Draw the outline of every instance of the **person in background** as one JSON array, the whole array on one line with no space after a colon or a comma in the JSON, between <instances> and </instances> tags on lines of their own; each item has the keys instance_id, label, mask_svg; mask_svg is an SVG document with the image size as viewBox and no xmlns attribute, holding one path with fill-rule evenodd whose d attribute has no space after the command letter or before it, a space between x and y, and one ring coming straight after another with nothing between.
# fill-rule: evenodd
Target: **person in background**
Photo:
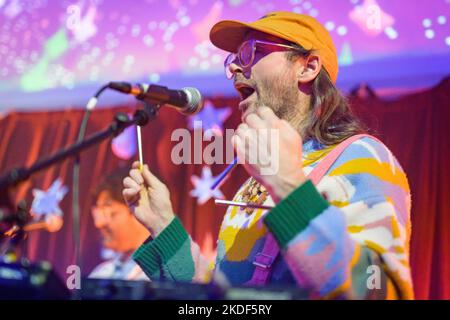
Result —
<instances>
[{"instance_id":1,"label":"person in background","mask_svg":"<svg viewBox=\"0 0 450 320\"><path fill-rule=\"evenodd\" d=\"M103 182L98 185L95 192L96 196L96 202L91 212L94 222L95 227L100 231L104 248L114 251L116 253L115 257L98 265L90 274L88 278L106 278L126 280L150 280L136 263L135 263L131 257L133 253L150 235L149 231L140 223L136 219L125 203L122 196L122 181L128 172L127 168L117 170L105 178Z\"/></svg>"}]
</instances>

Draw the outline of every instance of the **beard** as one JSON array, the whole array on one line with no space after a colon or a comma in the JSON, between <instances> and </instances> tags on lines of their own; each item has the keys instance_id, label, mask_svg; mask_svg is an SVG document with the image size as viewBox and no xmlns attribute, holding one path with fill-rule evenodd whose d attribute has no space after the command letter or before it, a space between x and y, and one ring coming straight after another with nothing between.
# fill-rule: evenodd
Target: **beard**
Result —
<instances>
[{"instance_id":1,"label":"beard","mask_svg":"<svg viewBox=\"0 0 450 320\"><path fill-rule=\"evenodd\" d=\"M287 71L274 78L273 77L269 80L265 79L256 84L258 98L255 104L255 109L264 106L271 108L274 112L276 116L287 121L299 132L301 132L303 116L303 108L299 105L300 97L300 92L297 83L294 79L295 76L291 70L285 70Z\"/></svg>"}]
</instances>

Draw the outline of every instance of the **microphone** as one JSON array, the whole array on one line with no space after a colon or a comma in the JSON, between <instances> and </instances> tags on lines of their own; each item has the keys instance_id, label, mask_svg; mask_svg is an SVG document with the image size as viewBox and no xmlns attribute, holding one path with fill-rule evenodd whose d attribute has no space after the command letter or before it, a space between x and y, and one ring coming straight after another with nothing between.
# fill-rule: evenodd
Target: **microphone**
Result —
<instances>
[{"instance_id":1,"label":"microphone","mask_svg":"<svg viewBox=\"0 0 450 320\"><path fill-rule=\"evenodd\" d=\"M63 225L63 219L61 216L53 214L49 214L45 216L45 218L40 220L29 223L24 226L24 231L31 231L43 229L51 233L59 231Z\"/></svg>"},{"instance_id":2,"label":"microphone","mask_svg":"<svg viewBox=\"0 0 450 320\"><path fill-rule=\"evenodd\" d=\"M197 113L202 109L201 102L201 94L196 88L190 87L186 87L179 90L168 89L167 87L155 85L141 84L132 85L132 84L125 82L109 82L108 87L114 90L124 93L133 95L138 99L146 102L160 104L167 104L176 108L180 112L186 115L191 115Z\"/></svg>"},{"instance_id":3,"label":"microphone","mask_svg":"<svg viewBox=\"0 0 450 320\"><path fill-rule=\"evenodd\" d=\"M8 229L4 230L0 230L2 234L8 237L12 237L22 228L26 232L38 230L45 230L52 233L59 231L63 225L63 219L61 216L54 214L48 214L43 218L36 220L32 221L21 226L16 222L11 224ZM8 219L2 219L3 223Z\"/></svg>"}]
</instances>

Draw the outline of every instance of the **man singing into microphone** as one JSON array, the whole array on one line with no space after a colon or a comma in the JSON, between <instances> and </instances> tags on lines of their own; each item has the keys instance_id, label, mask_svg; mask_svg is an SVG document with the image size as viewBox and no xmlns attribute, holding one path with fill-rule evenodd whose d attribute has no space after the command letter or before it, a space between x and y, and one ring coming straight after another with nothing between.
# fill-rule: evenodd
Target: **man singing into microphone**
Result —
<instances>
[{"instance_id":1,"label":"man singing into microphone","mask_svg":"<svg viewBox=\"0 0 450 320\"><path fill-rule=\"evenodd\" d=\"M136 162L124 182L123 195L137 218L151 233L152 237L134 253L134 259L151 279L180 281L207 282L223 277L232 285L288 285L297 287L300 295L307 299L413 299L413 294L409 262L410 212L410 193L406 175L388 148L375 138L367 135L353 116L345 99L335 87L338 71L337 55L332 39L324 27L312 17L288 12L272 12L254 22L221 21L212 28L210 37L213 44L231 53L225 61L226 72L242 99L239 105L243 118L232 140L235 150L251 177L236 194L234 201L274 205L272 211L229 206L219 233L216 264L213 272L173 211L167 187L145 167L141 173ZM267 148L268 140L257 135L264 130L276 130L279 134L278 149ZM272 174L261 174L262 163L273 158L279 159L278 170ZM259 163L248 161L252 150L268 150Z\"/></svg>"}]
</instances>

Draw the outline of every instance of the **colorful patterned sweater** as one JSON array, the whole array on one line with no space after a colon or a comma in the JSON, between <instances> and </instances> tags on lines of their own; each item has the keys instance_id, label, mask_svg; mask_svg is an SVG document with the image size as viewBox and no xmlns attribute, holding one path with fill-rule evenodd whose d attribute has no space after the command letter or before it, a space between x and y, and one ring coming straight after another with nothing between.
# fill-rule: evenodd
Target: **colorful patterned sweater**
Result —
<instances>
[{"instance_id":1,"label":"colorful patterned sweater","mask_svg":"<svg viewBox=\"0 0 450 320\"><path fill-rule=\"evenodd\" d=\"M217 259L213 269L202 256L199 247L187 233L180 220L176 217L158 237L143 244L134 254L134 259L152 280L163 280L205 282L226 279L230 285L243 285L251 279L255 268L253 264L256 254L261 252L268 232L272 233L282 251L273 263L268 285L296 285L300 295L307 299L413 299L413 293L409 262L410 212L410 193L406 176L399 164L387 147L371 138L365 137L350 144L338 158L316 187L309 180L283 199L270 211L258 209L249 214L237 207L228 207L222 223L217 244ZM303 147L303 170L307 175L333 147L326 147L310 139ZM234 201L241 201L244 185L235 196ZM269 196L265 204L274 204Z\"/></svg>"}]
</instances>

